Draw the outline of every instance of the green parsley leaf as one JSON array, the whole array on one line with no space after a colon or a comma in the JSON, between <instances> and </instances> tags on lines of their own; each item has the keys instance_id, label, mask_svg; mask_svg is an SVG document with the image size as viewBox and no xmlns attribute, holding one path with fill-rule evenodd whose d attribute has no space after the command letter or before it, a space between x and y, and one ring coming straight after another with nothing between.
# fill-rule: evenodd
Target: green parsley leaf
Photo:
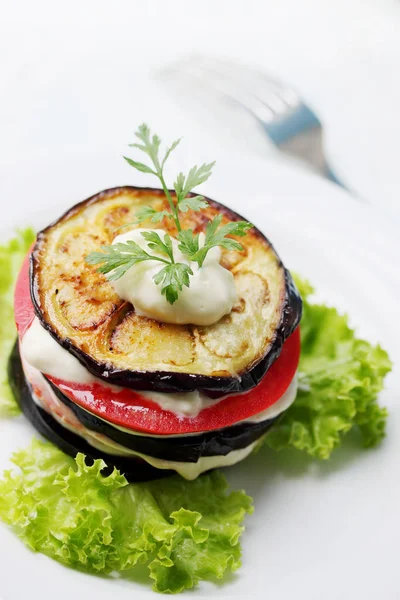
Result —
<instances>
[{"instance_id":1,"label":"green parsley leaf","mask_svg":"<svg viewBox=\"0 0 400 600\"><path fill-rule=\"evenodd\" d=\"M148 232L143 232L141 235L146 241L149 248L150 249L164 255L168 256L171 262L174 263L173 249L172 245L172 241L169 235L165 234L163 242L159 235L154 231L150 231Z\"/></svg>"},{"instance_id":2,"label":"green parsley leaf","mask_svg":"<svg viewBox=\"0 0 400 600\"><path fill-rule=\"evenodd\" d=\"M155 259L150 255L136 243L132 241L128 241L124 243L118 243L113 245L101 247L102 252L93 252L84 258L88 264L95 265L100 264L98 271L103 274L107 275L108 280L115 281L122 277L130 268L139 262Z\"/></svg>"},{"instance_id":3,"label":"green parsley leaf","mask_svg":"<svg viewBox=\"0 0 400 600\"><path fill-rule=\"evenodd\" d=\"M177 237L180 243L177 248L184 254L190 257L196 253L199 249L199 234L194 234L192 230L188 229L189 230L181 230Z\"/></svg>"},{"instance_id":4,"label":"green parsley leaf","mask_svg":"<svg viewBox=\"0 0 400 600\"><path fill-rule=\"evenodd\" d=\"M213 242L222 242L226 235L231 235L238 236L242 237L246 235L249 229L250 229L254 226L252 224L246 221L236 221L227 223L220 228L214 235L212 239ZM207 231L206 233L206 243L210 243L211 240L207 240Z\"/></svg>"},{"instance_id":5,"label":"green parsley leaf","mask_svg":"<svg viewBox=\"0 0 400 600\"><path fill-rule=\"evenodd\" d=\"M191 260L198 263L200 268L203 264L205 259L208 252L210 248L203 246L196 253L190 257Z\"/></svg>"},{"instance_id":6,"label":"green parsley leaf","mask_svg":"<svg viewBox=\"0 0 400 600\"><path fill-rule=\"evenodd\" d=\"M159 157L159 150L161 142L160 138L156 135L151 136L150 130L147 125L143 123L139 127L137 132L135 132L135 136L142 142L142 144L134 143L129 146L134 147L139 149L145 153L149 156L156 170L155 174L159 173L161 169Z\"/></svg>"},{"instance_id":7,"label":"green parsley leaf","mask_svg":"<svg viewBox=\"0 0 400 600\"><path fill-rule=\"evenodd\" d=\"M204 196L199 196L188 197L180 201L178 205L179 210L186 213L190 209L196 212L200 211L209 206L208 202L204 200Z\"/></svg>"},{"instance_id":8,"label":"green parsley leaf","mask_svg":"<svg viewBox=\"0 0 400 600\"><path fill-rule=\"evenodd\" d=\"M247 232L253 225L245 221L229 222L218 229L222 221L222 215L220 214L207 224L204 246L191 256L191 260L198 262L199 266L201 267L209 250L214 247L219 246L229 250L234 250L239 251L243 250L242 245L236 240L226 237L227 235L245 236Z\"/></svg>"},{"instance_id":9,"label":"green parsley leaf","mask_svg":"<svg viewBox=\"0 0 400 600\"><path fill-rule=\"evenodd\" d=\"M210 243L208 242L212 239L216 232L222 221L223 215L219 214L211 221L207 223L206 229L206 233L205 244Z\"/></svg>"},{"instance_id":10,"label":"green parsley leaf","mask_svg":"<svg viewBox=\"0 0 400 600\"><path fill-rule=\"evenodd\" d=\"M175 263L166 266L159 271L153 278L156 284L161 286L161 293L166 296L167 301L172 305L178 298L178 292L182 290L183 286L190 287L190 282L189 275L194 275L189 265L182 263Z\"/></svg>"},{"instance_id":11,"label":"green parsley leaf","mask_svg":"<svg viewBox=\"0 0 400 600\"><path fill-rule=\"evenodd\" d=\"M149 206L144 206L139 209L136 214L137 219L135 225L141 223L147 220L149 220L154 223L159 223L165 218L170 219L174 216L168 211L157 211L153 208ZM128 224L123 226L124 227L128 227Z\"/></svg>"},{"instance_id":12,"label":"green parsley leaf","mask_svg":"<svg viewBox=\"0 0 400 600\"><path fill-rule=\"evenodd\" d=\"M186 178L183 173L179 173L175 182L174 183L174 188L176 193L178 205L182 202L193 188L207 181L211 174L212 169L215 165L215 161L210 163L201 165L200 167L195 166L191 168Z\"/></svg>"},{"instance_id":13,"label":"green parsley leaf","mask_svg":"<svg viewBox=\"0 0 400 600\"><path fill-rule=\"evenodd\" d=\"M175 140L167 150L163 160L161 164L161 168L163 168L172 151L177 147L181 140L181 138L180 138L176 140Z\"/></svg>"},{"instance_id":14,"label":"green parsley leaf","mask_svg":"<svg viewBox=\"0 0 400 600\"><path fill-rule=\"evenodd\" d=\"M175 140L167 150L162 161L160 161L159 152L161 141L157 135L151 135L150 130L146 124L141 124L134 135L142 142L130 144L130 146L139 149L149 157L153 165L154 169L143 163L140 163L124 156L128 163L139 171L152 174L158 177L170 207L171 211L171 217L173 218L178 231L181 230L178 214L178 210L167 187L164 179L163 170L165 164L171 153L180 143L180 139ZM162 211L165 213L168 211Z\"/></svg>"},{"instance_id":15,"label":"green parsley leaf","mask_svg":"<svg viewBox=\"0 0 400 600\"><path fill-rule=\"evenodd\" d=\"M136 161L133 160L128 157L124 156L123 158L132 166L138 170L145 173L148 173L156 175L155 171L154 171L149 167L143 163Z\"/></svg>"}]
</instances>

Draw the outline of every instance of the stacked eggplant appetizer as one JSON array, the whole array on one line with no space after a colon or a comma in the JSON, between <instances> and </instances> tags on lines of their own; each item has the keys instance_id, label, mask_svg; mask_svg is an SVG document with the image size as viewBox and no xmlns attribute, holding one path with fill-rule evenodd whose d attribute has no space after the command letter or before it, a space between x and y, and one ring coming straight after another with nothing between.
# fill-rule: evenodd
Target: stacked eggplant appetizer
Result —
<instances>
[{"instance_id":1,"label":"stacked eggplant appetizer","mask_svg":"<svg viewBox=\"0 0 400 600\"><path fill-rule=\"evenodd\" d=\"M134 168L159 176L162 189L121 187L103 191L73 207L53 224L41 231L22 268L15 292L15 315L20 338L9 363L10 379L24 413L41 433L70 455L83 452L90 458L102 457L110 468L115 465L131 480L151 479L176 471L189 480L212 468L231 465L245 458L294 399L300 347L299 324L303 305L292 279L267 238L255 227L218 202L194 194L190 191L209 177L213 164L193 168L186 178L180 173L171 192L167 189L163 175L164 162L178 142L168 149L164 161L159 158L160 140L141 125L136 146L150 157L151 166L127 159Z\"/></svg>"}]
</instances>

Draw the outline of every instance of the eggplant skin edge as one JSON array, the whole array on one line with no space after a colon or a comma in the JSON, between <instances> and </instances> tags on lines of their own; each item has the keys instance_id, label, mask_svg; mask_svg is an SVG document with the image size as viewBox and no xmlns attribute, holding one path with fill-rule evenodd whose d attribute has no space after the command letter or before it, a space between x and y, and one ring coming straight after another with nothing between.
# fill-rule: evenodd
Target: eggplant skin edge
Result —
<instances>
[{"instance_id":1,"label":"eggplant skin edge","mask_svg":"<svg viewBox=\"0 0 400 600\"><path fill-rule=\"evenodd\" d=\"M47 380L58 399L66 405L86 428L105 435L109 438L127 448L156 458L180 462L197 462L201 457L214 456L224 456L232 451L244 448L256 441L270 429L277 417L257 423L243 423L220 429L198 434L166 438L131 434L120 430L102 419L83 409L63 394L51 381Z\"/></svg>"},{"instance_id":2,"label":"eggplant skin edge","mask_svg":"<svg viewBox=\"0 0 400 600\"><path fill-rule=\"evenodd\" d=\"M70 408L81 423L87 428L104 435L130 449L157 458L179 462L197 462L202 456L223 456L234 450L244 448L261 438L270 428L278 417L259 423L246 423L215 431L197 435L163 439L128 434L119 430L77 406L63 395L51 382L47 380L59 399ZM8 376L13 393L26 418L30 421L37 431L67 454L73 457L80 451L92 460L102 458L107 464L106 474L111 472L114 467L123 472L129 481L144 481L171 475L174 471L157 469L139 457L120 457L107 454L96 449L78 435L65 428L33 401L31 387L24 375L17 341L8 361Z\"/></svg>"},{"instance_id":3,"label":"eggplant skin edge","mask_svg":"<svg viewBox=\"0 0 400 600\"><path fill-rule=\"evenodd\" d=\"M35 404L32 397L31 390L23 371L19 353L18 344L16 343L9 358L8 367L8 378L14 396L25 416L39 433L65 453L73 458L79 453L83 453L86 457L86 464L91 465L95 459L103 459L107 466L102 471L103 476L109 476L115 467L123 474L129 482L148 481L174 475L175 471L157 469L138 457L130 458L108 455L91 446L84 439L60 425L52 416Z\"/></svg>"},{"instance_id":4,"label":"eggplant skin edge","mask_svg":"<svg viewBox=\"0 0 400 600\"><path fill-rule=\"evenodd\" d=\"M43 236L53 227L78 212L82 207L90 205L103 198L127 191L136 191L157 195L165 194L161 189L133 186L122 186L104 190L73 206L58 219L38 233L36 242L30 257L30 293L35 312L42 325L60 345L74 356L94 375L113 384L137 390L144 390L164 392L176 392L200 390L213 397L249 391L260 383L268 370L279 356L285 341L294 331L299 324L302 316L302 300L290 273L284 266L273 246L265 236L256 228L257 236L268 243L284 271L285 287L285 296L282 300L282 310L280 323L276 329L274 338L267 353L247 370L236 375L226 376L209 376L201 374L166 371L137 371L116 368L106 363L100 362L79 348L68 338L62 338L44 318L36 280L36 274L38 267L38 254ZM232 221L243 220L244 217L223 205L209 198L205 198L211 206L223 213ZM196 194L189 194L190 198Z\"/></svg>"}]
</instances>

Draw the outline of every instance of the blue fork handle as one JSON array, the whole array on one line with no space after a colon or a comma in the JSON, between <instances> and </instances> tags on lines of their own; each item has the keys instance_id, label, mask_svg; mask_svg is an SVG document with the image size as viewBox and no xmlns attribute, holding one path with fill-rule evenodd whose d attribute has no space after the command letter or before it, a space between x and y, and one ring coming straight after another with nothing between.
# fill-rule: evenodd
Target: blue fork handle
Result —
<instances>
[{"instance_id":1,"label":"blue fork handle","mask_svg":"<svg viewBox=\"0 0 400 600\"><path fill-rule=\"evenodd\" d=\"M314 127L322 127L320 122L313 112L304 105L303 105L296 108L291 115L287 115L280 121L275 119L272 123L263 122L263 126L271 139L278 146L301 133Z\"/></svg>"},{"instance_id":2,"label":"blue fork handle","mask_svg":"<svg viewBox=\"0 0 400 600\"><path fill-rule=\"evenodd\" d=\"M270 138L274 143L278 147L300 134L311 130L316 127L321 128L321 124L319 120L313 112L308 107L303 104L295 109L291 115L287 115L280 121L275 119L272 123L262 122L263 127ZM345 188L344 182L340 181L331 168L326 164L321 171L325 177L334 183Z\"/></svg>"}]
</instances>

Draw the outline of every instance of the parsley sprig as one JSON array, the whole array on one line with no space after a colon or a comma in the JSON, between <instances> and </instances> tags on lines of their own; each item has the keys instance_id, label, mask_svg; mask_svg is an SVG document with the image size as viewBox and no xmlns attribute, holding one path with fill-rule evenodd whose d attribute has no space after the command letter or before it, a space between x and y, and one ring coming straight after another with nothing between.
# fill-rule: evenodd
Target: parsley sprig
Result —
<instances>
[{"instance_id":1,"label":"parsley sprig","mask_svg":"<svg viewBox=\"0 0 400 600\"><path fill-rule=\"evenodd\" d=\"M252 226L250 223L244 221L232 222L225 224L219 230L218 228L222 221L222 215L220 214L211 221L206 226L205 238L203 246L199 248L199 234L194 234L192 230L181 231L178 237L180 243L178 246L182 253L189 256L191 260L198 263L199 267L203 265L206 255L211 248L219 246L229 250L235 250L239 251L243 250L242 245L237 241L231 238L225 237L228 235L245 236L247 232Z\"/></svg>"},{"instance_id":2,"label":"parsley sprig","mask_svg":"<svg viewBox=\"0 0 400 600\"><path fill-rule=\"evenodd\" d=\"M156 231L142 233L149 249L157 253L151 255L132 240L108 246L101 246L101 252L92 252L86 258L86 262L93 265L102 264L97 270L106 275L109 281L115 281L122 277L128 270L136 264L145 261L157 261L166 264L154 277L156 285L161 285L161 293L166 296L167 301L172 305L178 298L178 293L182 290L184 285L190 287L189 275L193 275L192 269L185 263L176 263L174 259L172 241L169 235L165 234L163 241Z\"/></svg>"},{"instance_id":3,"label":"parsley sprig","mask_svg":"<svg viewBox=\"0 0 400 600\"><path fill-rule=\"evenodd\" d=\"M129 146L139 149L147 155L151 162L151 166L124 156L125 161L139 171L157 176L168 201L171 211L155 211L151 206L143 206L136 214L138 224L149 219L155 223L161 222L166 217L174 220L178 232L182 230L179 218L179 211L186 212L190 209L195 211L199 211L209 206L202 196L187 197L190 192L197 186L205 182L210 177L215 161L191 168L186 178L182 172L177 176L174 186L176 197L176 204L173 200L164 178L164 166L170 155L180 143L181 138L174 141L167 149L162 161L159 155L161 140L156 134L152 135L147 125L141 124L135 134L141 143L134 143Z\"/></svg>"},{"instance_id":4,"label":"parsley sprig","mask_svg":"<svg viewBox=\"0 0 400 600\"><path fill-rule=\"evenodd\" d=\"M176 200L174 201L164 179L164 166L170 155L180 143L180 139L175 140L166 150L164 157L160 158L161 139L156 135L152 135L147 125L142 123L135 134L139 141L130 145L146 154L150 161L150 165L124 156L127 162L138 171L154 175L159 179L171 210L156 211L152 206L141 207L136 214L136 221L123 226L135 225L148 220L154 223L159 223L166 219L173 219L177 230L178 248L189 261L197 262L200 269L210 249L218 246L230 250L242 251L243 247L238 241L226 236L244 236L253 225L245 221L230 222L221 226L223 216L220 214L207 224L204 243L200 246L200 236L191 229L182 229L178 213L190 210L198 212L209 206L202 195L189 196L193 189L208 180L215 162L192 167L187 175L179 173L174 184ZM147 248L156 254L150 253L133 241L129 241L101 247L101 252L91 252L85 259L89 264L101 265L97 270L106 275L110 281L116 281L135 265L144 261L156 261L166 264L153 277L155 283L161 286L161 292L171 305L175 302L184 286L190 287L190 276L194 273L188 264L181 262L175 262L172 239L167 233L162 240L157 232L149 231L141 233L147 244Z\"/></svg>"}]
</instances>

